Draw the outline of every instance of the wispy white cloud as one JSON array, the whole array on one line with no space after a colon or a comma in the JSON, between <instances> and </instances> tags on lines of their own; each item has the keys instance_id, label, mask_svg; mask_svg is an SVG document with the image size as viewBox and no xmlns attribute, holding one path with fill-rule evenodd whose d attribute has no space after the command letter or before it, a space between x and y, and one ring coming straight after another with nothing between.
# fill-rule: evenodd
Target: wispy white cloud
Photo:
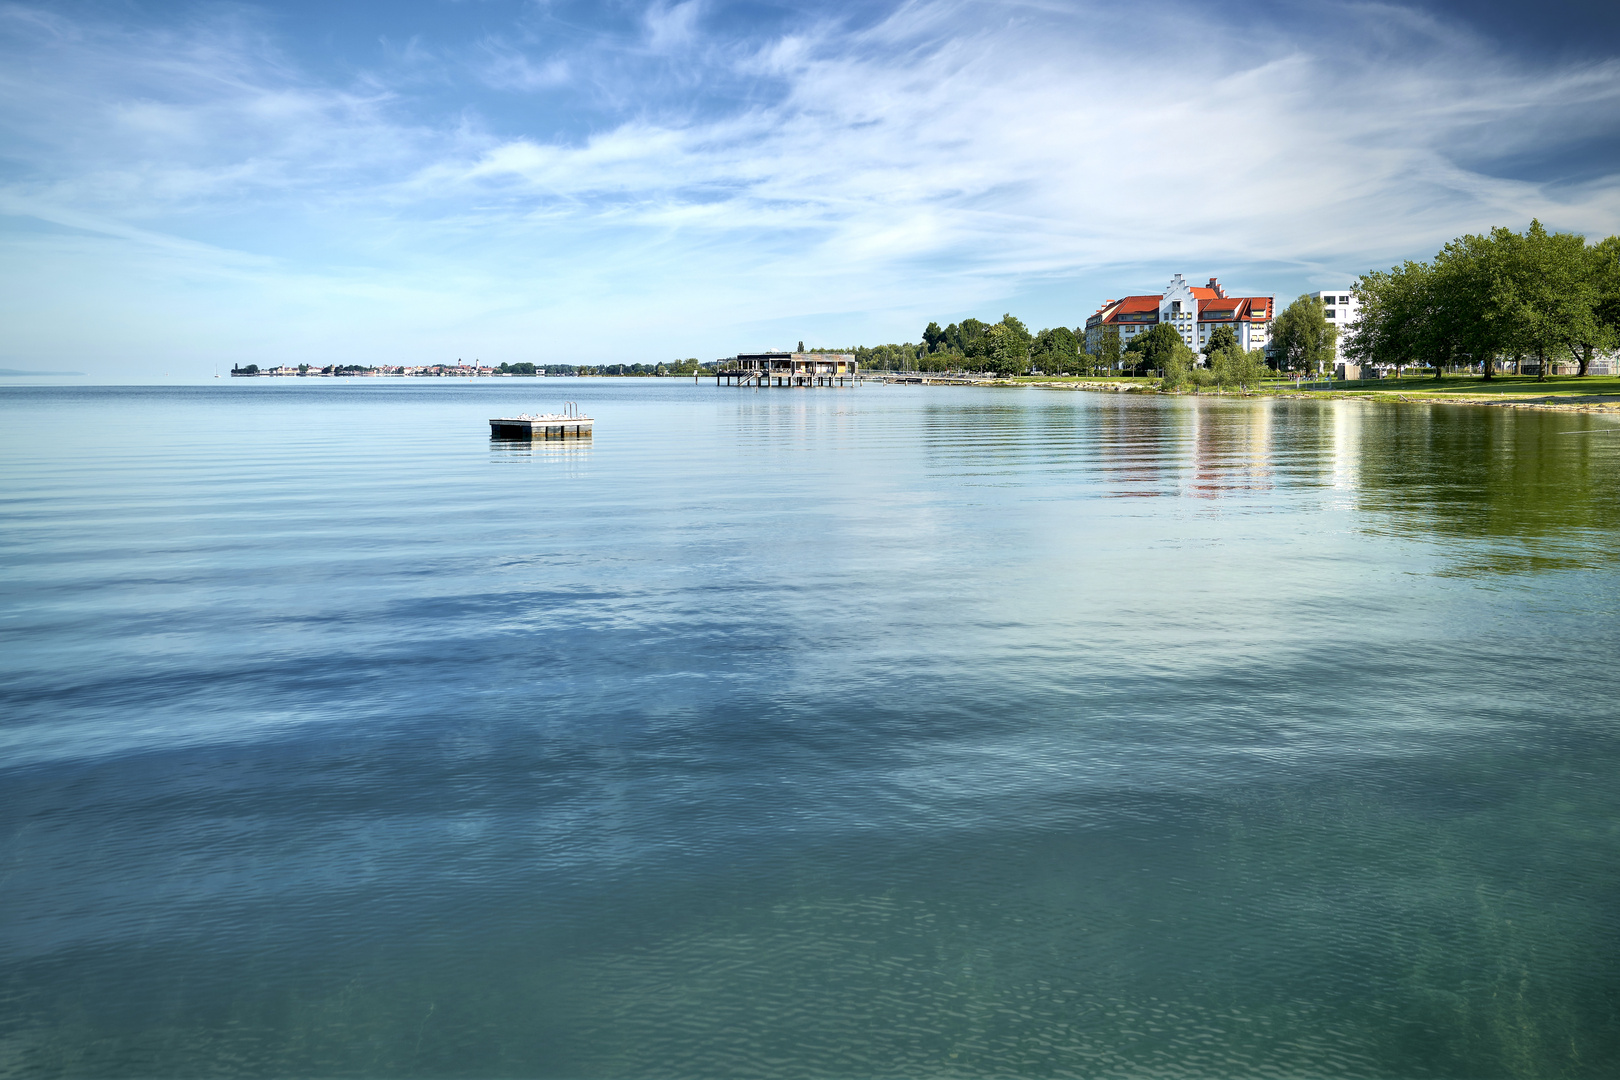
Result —
<instances>
[{"instance_id":1,"label":"wispy white cloud","mask_svg":"<svg viewBox=\"0 0 1620 1080\"><path fill-rule=\"evenodd\" d=\"M566 51L542 34L483 35L465 47L393 49L399 68L358 71L341 84L316 77L243 8L160 28L70 19L47 8L0 8L0 211L117 238L120 259L146 248L274 281L372 281L369 311L438 283L436 311L501 312L489 325L517 328L542 317L567 348L634 350L650 344L635 322L706 341L735 326L824 311L830 334L991 301L1040 280L1088 281L1116 266L1342 273L1428 250L1455 233L1529 219L1597 233L1620 230L1620 188L1600 167L1575 184L1557 173L1505 175L1493 161L1556 156L1595 132L1614 134L1620 103L1620 63L1534 64L1401 6L1326 4L1312 12L1316 33L1194 5L1131 9L1065 4L1002 5L916 0L860 26L829 15L765 35L724 35L713 15L693 1L645 8L634 35L575 35ZM1098 298L1077 290L1072 310L1048 321L1078 321Z\"/></svg>"},{"instance_id":2,"label":"wispy white cloud","mask_svg":"<svg viewBox=\"0 0 1620 1080\"><path fill-rule=\"evenodd\" d=\"M698 33L698 26L703 10L703 0L683 0L677 3L666 3L659 0L647 9L644 17L649 47L655 51L664 52L678 50L693 43Z\"/></svg>"},{"instance_id":3,"label":"wispy white cloud","mask_svg":"<svg viewBox=\"0 0 1620 1080\"><path fill-rule=\"evenodd\" d=\"M566 59L557 57L537 61L520 49L499 38L489 37L479 43L479 51L484 54L486 60L478 66L480 76L486 84L498 90L530 91L553 88L567 84L570 79L570 67Z\"/></svg>"}]
</instances>

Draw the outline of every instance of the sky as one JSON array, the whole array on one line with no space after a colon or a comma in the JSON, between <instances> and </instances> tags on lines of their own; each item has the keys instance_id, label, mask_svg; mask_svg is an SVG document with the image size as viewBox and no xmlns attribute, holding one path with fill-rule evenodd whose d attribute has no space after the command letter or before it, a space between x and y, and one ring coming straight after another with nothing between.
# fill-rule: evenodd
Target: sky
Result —
<instances>
[{"instance_id":1,"label":"sky","mask_svg":"<svg viewBox=\"0 0 1620 1080\"><path fill-rule=\"evenodd\" d=\"M925 323L1016 314L1032 328L1081 324L1104 300L1217 276L1231 293L1291 297L1432 252L1452 236L1531 221L1596 237L1620 232L1620 3L976 3L969 0L797 3L468 0L164 4L68 1L0 4L0 370L77 371L86 382L200 380L235 363L644 363L768 348L918 341Z\"/></svg>"}]
</instances>

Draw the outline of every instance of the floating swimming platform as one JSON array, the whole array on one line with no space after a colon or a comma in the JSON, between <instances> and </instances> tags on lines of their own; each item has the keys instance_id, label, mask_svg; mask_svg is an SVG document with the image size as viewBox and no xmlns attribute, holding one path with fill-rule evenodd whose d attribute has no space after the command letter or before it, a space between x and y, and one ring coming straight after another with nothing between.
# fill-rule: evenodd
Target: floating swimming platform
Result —
<instances>
[{"instance_id":1,"label":"floating swimming platform","mask_svg":"<svg viewBox=\"0 0 1620 1080\"><path fill-rule=\"evenodd\" d=\"M580 413L577 403L569 402L562 413L538 414L523 414L513 417L490 418L491 439L529 439L554 435L563 436L588 436L592 434L593 418Z\"/></svg>"}]
</instances>

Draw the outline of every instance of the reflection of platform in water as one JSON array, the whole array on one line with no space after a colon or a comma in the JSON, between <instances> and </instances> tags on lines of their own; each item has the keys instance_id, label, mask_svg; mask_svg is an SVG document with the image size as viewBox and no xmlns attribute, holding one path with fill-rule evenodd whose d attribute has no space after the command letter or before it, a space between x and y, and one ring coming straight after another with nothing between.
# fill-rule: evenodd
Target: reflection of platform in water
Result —
<instances>
[{"instance_id":1,"label":"reflection of platform in water","mask_svg":"<svg viewBox=\"0 0 1620 1080\"><path fill-rule=\"evenodd\" d=\"M563 437L522 437L515 439L491 439L488 444L491 460L509 463L543 461L571 469L587 461L594 450L592 438L570 435Z\"/></svg>"},{"instance_id":2,"label":"reflection of platform in water","mask_svg":"<svg viewBox=\"0 0 1620 1080\"><path fill-rule=\"evenodd\" d=\"M551 437L588 436L592 434L593 418L580 414L570 402L570 408L559 414L522 414L516 417L490 418L491 439L529 439Z\"/></svg>"}]
</instances>

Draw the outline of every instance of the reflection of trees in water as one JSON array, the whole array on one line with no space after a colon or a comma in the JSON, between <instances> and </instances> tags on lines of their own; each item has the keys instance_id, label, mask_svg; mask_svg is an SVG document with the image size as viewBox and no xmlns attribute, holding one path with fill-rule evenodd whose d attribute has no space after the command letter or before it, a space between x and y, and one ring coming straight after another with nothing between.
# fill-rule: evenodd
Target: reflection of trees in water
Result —
<instances>
[{"instance_id":1,"label":"reflection of trees in water","mask_svg":"<svg viewBox=\"0 0 1620 1080\"><path fill-rule=\"evenodd\" d=\"M1099 446L1100 435L1095 413L1081 403L1054 396L1048 402L1010 399L1005 403L964 405L953 403L927 407L922 413L921 430L928 464L953 472L1032 480L1047 472L1086 473L1108 462L1109 448Z\"/></svg>"},{"instance_id":2,"label":"reflection of trees in water","mask_svg":"<svg viewBox=\"0 0 1620 1080\"><path fill-rule=\"evenodd\" d=\"M1359 465L1359 506L1384 516L1398 532L1482 541L1454 567L1459 574L1598 565L1615 559L1615 529L1620 526L1620 493L1615 482L1620 461L1620 426L1597 416L1524 410L1438 406L1370 406L1364 422Z\"/></svg>"},{"instance_id":3,"label":"reflection of trees in water","mask_svg":"<svg viewBox=\"0 0 1620 1080\"><path fill-rule=\"evenodd\" d=\"M1113 494L1127 496L1154 496L1167 494L1161 484L1175 463L1186 435L1181 420L1174 411L1157 403L1116 397L1112 399L1104 398L1090 414L1094 423L1093 442L1102 474L1116 485Z\"/></svg>"},{"instance_id":4,"label":"reflection of trees in water","mask_svg":"<svg viewBox=\"0 0 1620 1080\"><path fill-rule=\"evenodd\" d=\"M953 471L965 465L969 469L1009 466L1021 458L1030 441L1032 411L1017 404L975 404L966 407L953 402L927 405L922 411L921 424L927 463L945 465Z\"/></svg>"}]
</instances>

